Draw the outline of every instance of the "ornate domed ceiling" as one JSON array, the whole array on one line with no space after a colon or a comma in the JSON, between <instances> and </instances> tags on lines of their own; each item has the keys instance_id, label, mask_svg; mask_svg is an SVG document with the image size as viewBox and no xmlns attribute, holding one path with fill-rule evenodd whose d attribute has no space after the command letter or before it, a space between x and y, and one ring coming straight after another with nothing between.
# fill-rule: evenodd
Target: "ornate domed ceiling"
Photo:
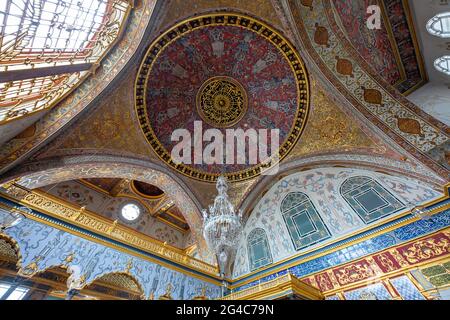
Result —
<instances>
[{"instance_id":1,"label":"ornate domed ceiling","mask_svg":"<svg viewBox=\"0 0 450 320\"><path fill-rule=\"evenodd\" d=\"M176 170L185 175L204 181L214 181L218 174L225 173L229 180L238 181L257 176L262 168L260 164L248 164L248 146L246 152L246 164L227 164L222 166L202 164L175 164L169 153L178 142L171 140L172 133L177 129L187 129L194 137L194 121L202 121L202 129L219 128L225 136L225 129L279 129L280 158L284 157L296 142L302 131L307 115L309 103L308 83L305 69L299 56L294 49L283 37L270 27L251 18L233 14L215 14L208 16L202 16L185 21L169 29L151 45L141 66L136 82L136 107L141 126L148 141L160 158ZM270 134L268 134L268 151L271 143ZM202 142L204 147L211 142Z\"/></svg>"}]
</instances>

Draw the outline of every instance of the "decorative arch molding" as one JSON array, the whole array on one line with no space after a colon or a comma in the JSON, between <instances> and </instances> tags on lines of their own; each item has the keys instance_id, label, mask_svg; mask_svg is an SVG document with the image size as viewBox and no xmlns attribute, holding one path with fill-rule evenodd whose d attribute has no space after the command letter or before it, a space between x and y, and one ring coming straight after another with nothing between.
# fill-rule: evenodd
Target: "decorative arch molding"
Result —
<instances>
[{"instance_id":1,"label":"decorative arch molding","mask_svg":"<svg viewBox=\"0 0 450 320\"><path fill-rule=\"evenodd\" d=\"M163 191L172 199L183 214L198 244L199 250L203 260L209 263L213 263L214 259L213 255L211 254L201 233L202 220L200 212L201 207L198 201L194 195L181 179L166 169L156 164L146 161L135 159L113 156L104 156L95 155L72 156L48 159L44 161L38 161L22 165L19 170L11 171L9 176L0 178L0 182L5 182L12 179L20 179L15 181L22 186L32 189L65 181L86 178L120 178L124 179L137 180L158 186Z\"/></svg>"},{"instance_id":2,"label":"decorative arch molding","mask_svg":"<svg viewBox=\"0 0 450 320\"><path fill-rule=\"evenodd\" d=\"M42 145L87 109L96 104L99 100L100 95L106 95L117 82L119 75L123 75L125 71L134 65L133 57L145 49L145 43L141 40L150 36L157 26L158 17L153 17L153 11L163 12L167 5L167 1L147 0L141 0L131 12L123 35L101 63L101 66L72 93L34 124L35 132L31 137L24 138L20 137L14 138L4 144L0 150L0 174L9 169Z\"/></svg>"},{"instance_id":3,"label":"decorative arch molding","mask_svg":"<svg viewBox=\"0 0 450 320\"><path fill-rule=\"evenodd\" d=\"M135 284L138 288L141 295L141 298L145 298L145 290L143 285L139 279L134 275L127 270L122 270L120 271L113 271L99 275L99 276L83 286L83 288L85 288L93 284L98 280L101 280L103 277L108 276L115 275L119 275L128 277L131 281L135 283Z\"/></svg>"},{"instance_id":4,"label":"decorative arch molding","mask_svg":"<svg viewBox=\"0 0 450 320\"><path fill-rule=\"evenodd\" d=\"M266 192L283 177L295 172L318 168L333 167L339 167L363 169L374 171L378 171L395 176L404 176L416 179L428 184L441 193L446 182L443 178L434 174L427 168L421 165L416 166L408 162L396 160L380 156L361 154L336 153L330 154L314 155L300 158L287 162L281 162L277 175L273 176L263 176L254 186L241 203L239 207L244 211L244 219L248 218L249 213Z\"/></svg>"},{"instance_id":5,"label":"decorative arch molding","mask_svg":"<svg viewBox=\"0 0 450 320\"><path fill-rule=\"evenodd\" d=\"M287 33L290 33L296 44L303 52L305 61L310 62L310 70L314 70L324 82L330 84L334 91L338 90L348 102L348 104L383 131L387 136L400 146L412 156L430 168L437 174L443 177L449 177L449 168L445 166L445 157L443 151L450 142L447 126L428 115L411 103L394 88L378 75L374 71L366 62L361 59L335 20L331 0L298 1L292 0L272 0ZM314 41L320 32L320 39L327 39L327 45L322 41Z\"/></svg>"}]
</instances>

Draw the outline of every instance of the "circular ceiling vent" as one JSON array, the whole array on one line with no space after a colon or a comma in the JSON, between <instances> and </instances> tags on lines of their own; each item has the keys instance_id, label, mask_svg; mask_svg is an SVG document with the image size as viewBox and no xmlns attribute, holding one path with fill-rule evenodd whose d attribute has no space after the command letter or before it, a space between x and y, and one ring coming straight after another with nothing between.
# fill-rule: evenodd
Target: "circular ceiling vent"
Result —
<instances>
[{"instance_id":1,"label":"circular ceiling vent","mask_svg":"<svg viewBox=\"0 0 450 320\"><path fill-rule=\"evenodd\" d=\"M141 209L137 204L133 203L126 203L121 207L120 214L122 218L129 222L132 222L138 219L141 214Z\"/></svg>"}]
</instances>

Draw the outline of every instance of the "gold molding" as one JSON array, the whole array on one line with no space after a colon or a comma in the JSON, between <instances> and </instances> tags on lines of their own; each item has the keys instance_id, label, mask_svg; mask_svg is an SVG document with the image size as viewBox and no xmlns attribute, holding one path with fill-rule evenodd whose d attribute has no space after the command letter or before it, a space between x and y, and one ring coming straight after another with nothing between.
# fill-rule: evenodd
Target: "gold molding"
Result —
<instances>
[{"instance_id":1,"label":"gold molding","mask_svg":"<svg viewBox=\"0 0 450 320\"><path fill-rule=\"evenodd\" d=\"M191 269L196 270L219 280L219 275L217 267L196 259L185 254L184 250L176 248L138 232L132 229L122 225L118 225L85 209L80 208L56 198L56 199L37 190L30 191L20 186L14 185L9 188L7 192L0 192L6 198L42 212L50 216L72 224L114 240L169 260ZM117 246L102 240L84 235L41 218L34 217L27 212L20 212L36 221L43 222L56 228L61 229L94 242L99 241L108 246L137 255L151 261L160 264L164 263L156 261L144 255ZM172 269L177 269L185 274L188 271L165 264Z\"/></svg>"},{"instance_id":2,"label":"gold molding","mask_svg":"<svg viewBox=\"0 0 450 320\"><path fill-rule=\"evenodd\" d=\"M228 295L219 300L264 300L273 298L278 299L289 296L293 294L300 296L306 300L323 300L324 296L318 289L305 283L289 273L286 274L269 281L256 285Z\"/></svg>"}]
</instances>

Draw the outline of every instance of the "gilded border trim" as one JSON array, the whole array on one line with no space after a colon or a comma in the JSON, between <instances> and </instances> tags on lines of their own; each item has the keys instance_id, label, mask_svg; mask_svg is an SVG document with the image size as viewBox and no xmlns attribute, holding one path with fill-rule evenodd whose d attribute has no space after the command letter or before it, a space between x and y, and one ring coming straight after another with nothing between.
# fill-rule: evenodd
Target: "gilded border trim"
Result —
<instances>
[{"instance_id":1,"label":"gilded border trim","mask_svg":"<svg viewBox=\"0 0 450 320\"><path fill-rule=\"evenodd\" d=\"M299 105L297 109L294 123L285 141L279 149L279 162L286 156L296 143L304 129L308 114L310 102L310 94L308 76L303 61L292 44L270 26L251 17L236 13L223 12L194 17L181 22L172 27L156 39L148 49L139 69L135 84L135 110L141 129L147 140L159 158L176 171L188 177L205 182L214 182L220 174L203 172L183 164L177 164L171 159L170 154L159 141L153 130L147 113L146 96L148 77L154 63L165 48L185 34L199 28L210 26L234 26L247 29L264 37L279 49L289 63L297 82L297 97ZM262 163L247 169L225 174L229 181L242 181L258 176L264 168L275 164L272 159L270 163Z\"/></svg>"}]
</instances>

